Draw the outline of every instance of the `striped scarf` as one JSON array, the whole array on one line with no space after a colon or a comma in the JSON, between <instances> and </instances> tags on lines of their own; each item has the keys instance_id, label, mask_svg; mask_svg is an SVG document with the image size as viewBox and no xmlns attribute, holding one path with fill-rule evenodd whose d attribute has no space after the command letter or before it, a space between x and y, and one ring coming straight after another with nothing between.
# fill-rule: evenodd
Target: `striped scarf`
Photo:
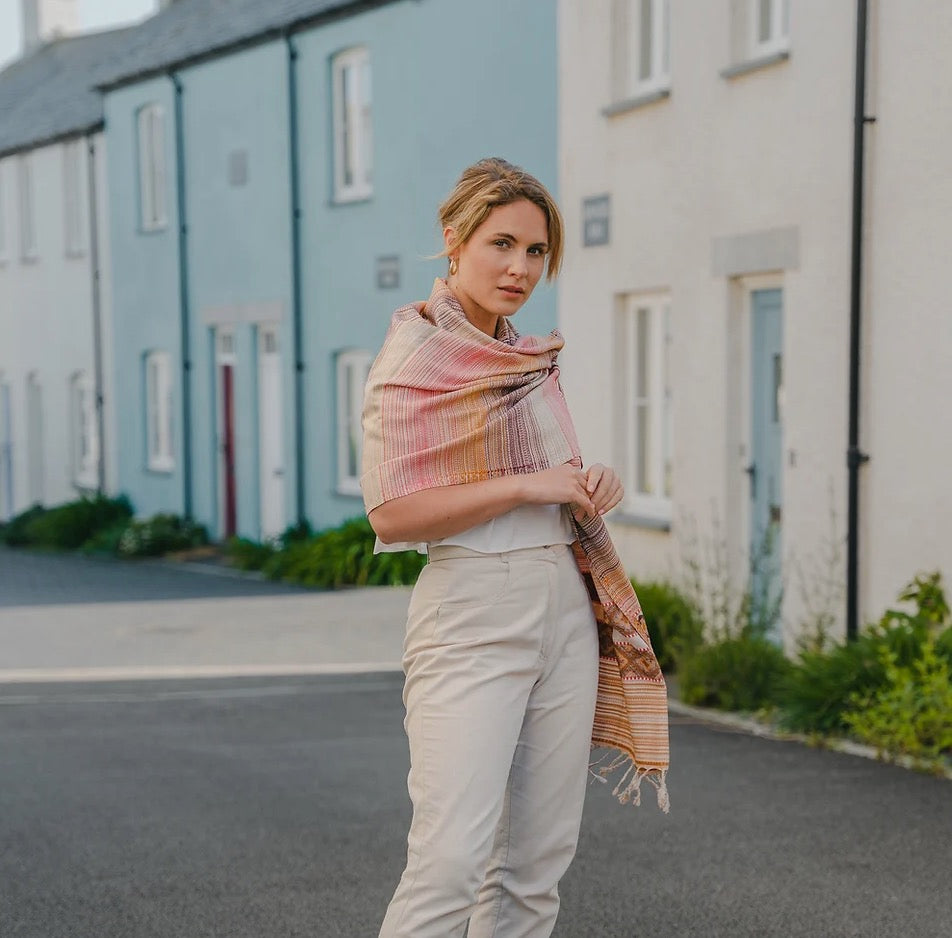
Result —
<instances>
[{"instance_id":1,"label":"striped scarf","mask_svg":"<svg viewBox=\"0 0 952 938\"><path fill-rule=\"evenodd\" d=\"M503 475L535 472L570 462L582 466L576 435L558 379L557 353L565 344L557 330L544 337L520 336L506 317L500 317L496 339L485 334L468 321L459 302L443 280L437 279L427 304L413 304L397 309L367 382L363 417L364 443L361 488L368 513L383 502L433 487L474 482ZM621 772L613 793L623 802L640 803L640 783L645 777L657 787L659 807L667 813L668 724L665 682L652 647L641 607L600 516L575 523L578 538L572 549L591 597L599 638L599 678L591 746L617 751L600 760L597 778Z\"/></svg>"}]
</instances>

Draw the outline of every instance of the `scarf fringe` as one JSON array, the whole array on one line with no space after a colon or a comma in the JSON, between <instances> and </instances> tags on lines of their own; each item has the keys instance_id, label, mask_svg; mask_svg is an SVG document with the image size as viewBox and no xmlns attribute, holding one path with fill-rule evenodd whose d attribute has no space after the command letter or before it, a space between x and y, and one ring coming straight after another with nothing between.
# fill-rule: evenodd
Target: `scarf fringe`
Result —
<instances>
[{"instance_id":1,"label":"scarf fringe","mask_svg":"<svg viewBox=\"0 0 952 938\"><path fill-rule=\"evenodd\" d=\"M624 753L615 756L607 766L602 764L611 754L607 754L589 765L591 778L601 783L608 783L607 776L623 767L624 771L613 789L612 793L622 805L630 803L634 806L641 806L641 783L645 779L657 789L658 808L667 815L670 810L670 800L666 782L666 770L648 766L638 766L629 755ZM598 771L592 771L598 766Z\"/></svg>"}]
</instances>

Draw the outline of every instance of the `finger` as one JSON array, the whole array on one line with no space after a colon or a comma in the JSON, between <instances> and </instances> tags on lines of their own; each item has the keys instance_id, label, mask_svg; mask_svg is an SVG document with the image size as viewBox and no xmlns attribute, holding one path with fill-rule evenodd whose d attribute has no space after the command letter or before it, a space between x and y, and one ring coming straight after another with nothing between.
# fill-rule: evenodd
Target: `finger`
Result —
<instances>
[{"instance_id":1,"label":"finger","mask_svg":"<svg viewBox=\"0 0 952 938\"><path fill-rule=\"evenodd\" d=\"M605 498L598 506L599 514L605 514L620 503L624 494L624 490L620 482L616 482L607 493Z\"/></svg>"},{"instance_id":2,"label":"finger","mask_svg":"<svg viewBox=\"0 0 952 938\"><path fill-rule=\"evenodd\" d=\"M600 464L593 464L588 471L585 485L586 491L590 494L595 492L604 475L605 467Z\"/></svg>"}]
</instances>

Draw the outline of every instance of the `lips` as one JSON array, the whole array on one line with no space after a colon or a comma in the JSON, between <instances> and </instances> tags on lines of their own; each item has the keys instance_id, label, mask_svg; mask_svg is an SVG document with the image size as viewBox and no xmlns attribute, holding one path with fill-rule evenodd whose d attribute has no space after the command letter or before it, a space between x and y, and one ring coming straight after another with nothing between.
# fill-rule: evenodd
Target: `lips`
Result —
<instances>
[{"instance_id":1,"label":"lips","mask_svg":"<svg viewBox=\"0 0 952 938\"><path fill-rule=\"evenodd\" d=\"M505 293L509 295L515 297L524 295L524 289L517 287L512 287L504 286L499 288Z\"/></svg>"}]
</instances>

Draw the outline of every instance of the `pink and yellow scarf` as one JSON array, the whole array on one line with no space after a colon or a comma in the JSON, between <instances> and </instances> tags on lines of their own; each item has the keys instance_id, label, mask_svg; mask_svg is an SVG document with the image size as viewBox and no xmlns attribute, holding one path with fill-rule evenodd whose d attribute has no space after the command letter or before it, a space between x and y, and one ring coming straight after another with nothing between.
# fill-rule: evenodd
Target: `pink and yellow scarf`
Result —
<instances>
[{"instance_id":1,"label":"pink and yellow scarf","mask_svg":"<svg viewBox=\"0 0 952 938\"><path fill-rule=\"evenodd\" d=\"M364 442L361 485L367 513L383 502L432 487L473 482L503 475L535 472L570 462L582 466L575 430L558 380L557 354L564 344L558 331L544 337L520 336L505 317L500 319L496 339L483 333L468 321L458 301L444 281L437 278L429 301L405 306L395 312L383 346L369 373L363 414ZM659 807L667 813L668 722L665 682L651 646L643 612L601 517L575 523L578 539L572 549L591 595L599 636L599 680L591 746L617 750L616 758L599 769L599 778L619 769L623 774L614 791L622 802L640 803L640 783L645 777L657 787Z\"/></svg>"}]
</instances>

